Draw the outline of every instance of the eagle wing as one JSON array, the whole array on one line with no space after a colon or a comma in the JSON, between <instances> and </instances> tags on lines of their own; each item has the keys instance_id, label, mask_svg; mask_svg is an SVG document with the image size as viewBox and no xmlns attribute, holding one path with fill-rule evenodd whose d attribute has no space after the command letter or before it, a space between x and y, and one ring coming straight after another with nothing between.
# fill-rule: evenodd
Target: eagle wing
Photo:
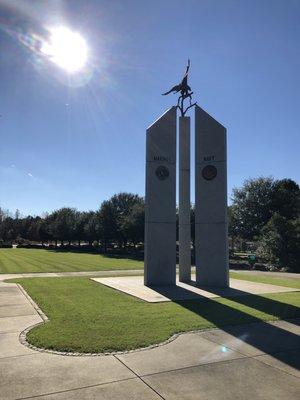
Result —
<instances>
[{"instance_id":1,"label":"eagle wing","mask_svg":"<svg viewBox=\"0 0 300 400\"><path fill-rule=\"evenodd\" d=\"M167 95L171 93L172 92L179 92L181 89L181 85L177 85L173 86L170 90L165 93L161 94L163 95Z\"/></svg>"}]
</instances>

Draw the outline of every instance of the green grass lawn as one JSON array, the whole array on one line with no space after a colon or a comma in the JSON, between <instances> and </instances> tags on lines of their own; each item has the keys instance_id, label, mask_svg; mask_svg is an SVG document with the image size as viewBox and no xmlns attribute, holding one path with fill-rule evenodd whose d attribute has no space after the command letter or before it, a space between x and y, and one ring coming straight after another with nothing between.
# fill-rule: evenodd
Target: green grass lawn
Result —
<instances>
[{"instance_id":1,"label":"green grass lawn","mask_svg":"<svg viewBox=\"0 0 300 400\"><path fill-rule=\"evenodd\" d=\"M73 277L71 278L43 278L17 279L13 281L20 283L46 314L50 321L31 330L27 336L28 341L36 346L63 351L88 352L99 352L132 349L164 341L174 333L199 329L254 322L299 317L300 296L298 292L274 294L261 296L253 295L228 298L206 299L164 303L148 303L117 291L83 277ZM258 281L266 281L264 277L254 277ZM292 286L296 283L291 278L288 286Z\"/></svg>"},{"instance_id":2,"label":"green grass lawn","mask_svg":"<svg viewBox=\"0 0 300 400\"><path fill-rule=\"evenodd\" d=\"M144 265L142 261L124 258L115 258L98 254L92 254L76 252L63 252L51 250L39 249L11 249L0 249L0 273L23 273L46 272L63 272L82 271L111 270L142 269Z\"/></svg>"}]
</instances>

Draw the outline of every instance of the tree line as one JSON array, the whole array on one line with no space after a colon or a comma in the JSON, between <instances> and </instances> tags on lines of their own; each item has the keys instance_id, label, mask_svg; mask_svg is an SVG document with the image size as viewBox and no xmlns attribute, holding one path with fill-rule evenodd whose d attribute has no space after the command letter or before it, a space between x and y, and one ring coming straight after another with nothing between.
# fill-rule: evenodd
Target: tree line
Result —
<instances>
[{"instance_id":1,"label":"tree line","mask_svg":"<svg viewBox=\"0 0 300 400\"><path fill-rule=\"evenodd\" d=\"M100 208L96 211L81 212L74 208L64 207L47 214L43 217L36 216L36 217L29 216L20 218L18 211L14 217L10 216L9 212L0 209L0 239L3 243L18 242L16 243L37 242L43 244L52 242L55 246L76 243L80 246L83 242L93 246L100 245L105 253L109 247L113 245L123 249L128 245L134 246L144 241L144 199L136 194L126 193L120 193L113 196L108 200L102 202Z\"/></svg>"},{"instance_id":2,"label":"tree line","mask_svg":"<svg viewBox=\"0 0 300 400\"><path fill-rule=\"evenodd\" d=\"M35 242L43 244L62 245L70 245L75 243L79 246L86 244L90 246L99 247L105 252L111 248L125 249L131 247L143 246L144 240L144 218L145 206L144 199L136 194L128 193L119 193L104 201L97 211L80 212L74 208L64 207L47 214L42 217L38 216L21 217L19 211L13 216L7 211L0 208L0 246L13 242L23 244ZM247 243L251 243L257 255L276 267L284 267L296 271L300 271L300 192L299 185L294 181L290 179L275 180L271 178L260 177L260 178L246 180L241 188L233 188L232 203L228 208L229 226L229 237L232 250L247 248ZM194 226L194 206L191 206L191 224L192 244L194 248L195 233Z\"/></svg>"}]
</instances>

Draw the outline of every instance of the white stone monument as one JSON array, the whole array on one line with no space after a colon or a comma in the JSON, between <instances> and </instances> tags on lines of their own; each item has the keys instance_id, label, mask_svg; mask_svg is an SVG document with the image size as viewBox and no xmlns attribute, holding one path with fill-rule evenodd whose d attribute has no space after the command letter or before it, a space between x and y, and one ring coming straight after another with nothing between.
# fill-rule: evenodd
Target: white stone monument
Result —
<instances>
[{"instance_id":1,"label":"white stone monument","mask_svg":"<svg viewBox=\"0 0 300 400\"><path fill-rule=\"evenodd\" d=\"M176 285L176 115L176 107L172 107L158 119L147 129L146 146L146 183L145 206L145 251L144 284L148 286L163 285Z\"/></svg>"},{"instance_id":2,"label":"white stone monument","mask_svg":"<svg viewBox=\"0 0 300 400\"><path fill-rule=\"evenodd\" d=\"M202 286L229 287L228 247L227 240L227 162L226 137L226 129L218 122L198 106L196 104L195 113L195 236L196 258L196 284Z\"/></svg>"},{"instance_id":3,"label":"white stone monument","mask_svg":"<svg viewBox=\"0 0 300 400\"><path fill-rule=\"evenodd\" d=\"M162 95L167 95L171 93L180 93L177 106L170 109L147 129L146 152L146 197L145 220L145 266L144 283L149 286L162 285L176 285L176 118L176 110L179 109L181 113L179 120L179 281L187 283L191 280L191 235L190 212L190 118L184 115L190 108L195 106L195 228L196 284L200 286L229 287L229 277L227 235L227 174L226 129L192 101L192 91L187 81L190 61L180 84L174 86ZM184 100L189 100L189 107L184 106Z\"/></svg>"}]
</instances>

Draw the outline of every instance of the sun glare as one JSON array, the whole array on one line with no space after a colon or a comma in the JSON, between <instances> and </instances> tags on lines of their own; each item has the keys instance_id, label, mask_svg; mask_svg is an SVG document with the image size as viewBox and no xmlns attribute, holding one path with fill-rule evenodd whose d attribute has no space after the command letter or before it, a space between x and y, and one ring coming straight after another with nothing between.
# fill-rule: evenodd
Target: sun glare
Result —
<instances>
[{"instance_id":1,"label":"sun glare","mask_svg":"<svg viewBox=\"0 0 300 400\"><path fill-rule=\"evenodd\" d=\"M87 61L88 51L87 45L83 37L79 34L63 26L50 29L50 37L49 41L44 43L41 48L41 52L45 55L48 56L51 61L66 71L72 73L80 71L85 65Z\"/></svg>"}]
</instances>

